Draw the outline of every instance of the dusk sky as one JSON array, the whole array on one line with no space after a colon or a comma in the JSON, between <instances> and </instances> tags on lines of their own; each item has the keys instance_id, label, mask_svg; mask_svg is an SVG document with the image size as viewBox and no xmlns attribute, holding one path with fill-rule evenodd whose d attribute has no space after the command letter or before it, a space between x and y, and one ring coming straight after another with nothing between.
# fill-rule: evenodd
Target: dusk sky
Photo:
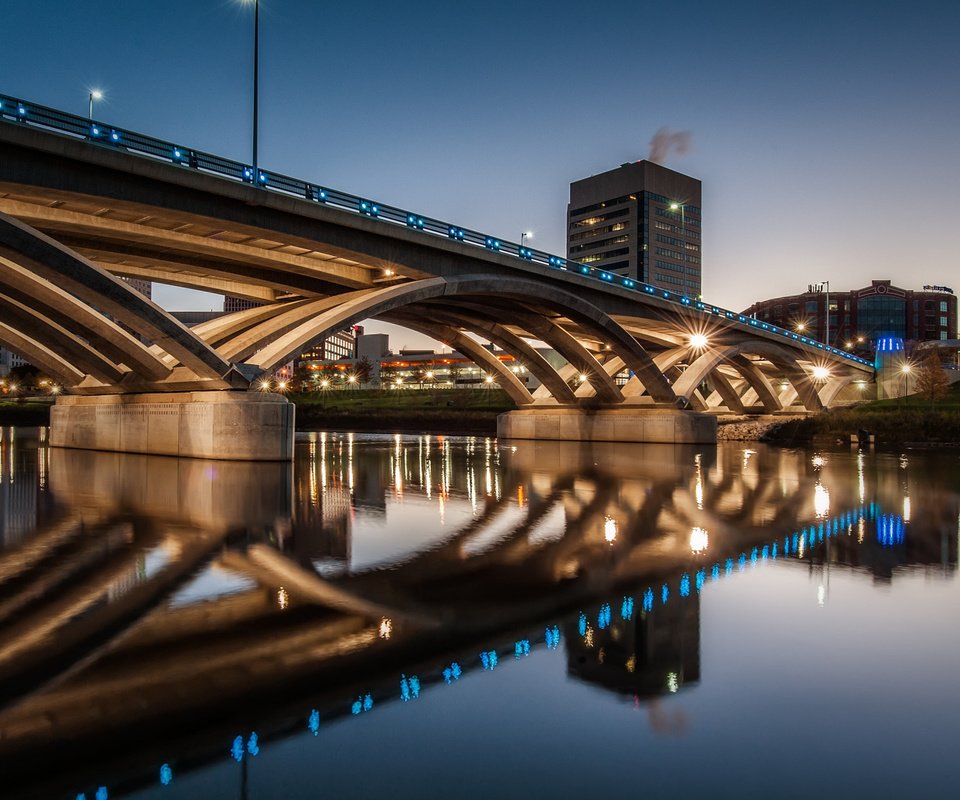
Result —
<instances>
[{"instance_id":1,"label":"dusk sky","mask_svg":"<svg viewBox=\"0 0 960 800\"><path fill-rule=\"evenodd\" d=\"M735 309L827 279L835 290L853 289L879 277L913 289L929 283L960 287L956 251L960 212L960 4L949 2L644 2L324 3L305 0L261 0L261 166L510 239L532 229L536 247L562 255L569 182L648 156L650 140L659 128L691 132L692 146L687 155L667 157L665 165L703 180L703 285L707 300ZM253 7L236 0L86 0L3 0L0 91L85 115L89 88L105 91L94 115L111 123L242 160L250 159ZM154 294L168 308L212 308L217 299L170 288Z\"/></svg>"}]
</instances>

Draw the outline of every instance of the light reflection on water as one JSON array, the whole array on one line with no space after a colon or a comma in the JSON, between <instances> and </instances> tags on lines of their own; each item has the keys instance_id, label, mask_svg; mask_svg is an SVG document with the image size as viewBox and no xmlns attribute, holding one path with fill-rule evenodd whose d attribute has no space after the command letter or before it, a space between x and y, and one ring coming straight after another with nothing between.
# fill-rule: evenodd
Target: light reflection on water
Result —
<instances>
[{"instance_id":1,"label":"light reflection on water","mask_svg":"<svg viewBox=\"0 0 960 800\"><path fill-rule=\"evenodd\" d=\"M562 797L574 789L633 797L638 786L660 791L689 759L709 764L734 741L753 741L757 732L791 723L798 742L814 740L811 706L822 714L815 726L846 725L853 736L874 737L868 722L878 697L862 697L864 668L849 645L884 658L885 695L918 693L885 624L907 613L914 628L894 631L940 657L924 689L939 713L960 709L939 697L960 653L943 643L957 621L955 575L960 521L955 456L816 453L730 445L716 448L510 443L478 438L312 434L299 443L295 464L244 465L47 449L31 432L4 430L0 453L0 763L5 797L311 797L317 794L423 796L421 781L449 781L454 796L481 796L519 779ZM620 773L541 768L552 752L573 763L602 752L620 757ZM783 783L783 768L744 773L745 785L807 797L815 783ZM871 784L862 764L831 768L848 792ZM316 743L338 756L315 775ZM624 721L620 707L646 712L646 728ZM905 711L897 730L922 728L919 717ZM916 763L937 753L928 742L909 757ZM951 716L938 724L945 739L960 728ZM481 772L466 786L455 777L458 768ZM932 596L949 613L923 616ZM824 664L846 664L844 673L820 675ZM683 758L668 745L671 736L687 742ZM367 768L372 751L390 780ZM725 711L731 696L740 701L735 718ZM434 759L409 747L433 744Z\"/></svg>"}]
</instances>

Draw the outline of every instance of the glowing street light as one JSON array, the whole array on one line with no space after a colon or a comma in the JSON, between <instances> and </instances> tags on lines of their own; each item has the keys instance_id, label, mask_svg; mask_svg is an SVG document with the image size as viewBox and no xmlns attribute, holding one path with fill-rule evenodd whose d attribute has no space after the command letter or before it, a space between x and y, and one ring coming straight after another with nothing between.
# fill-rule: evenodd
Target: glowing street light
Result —
<instances>
[{"instance_id":1,"label":"glowing street light","mask_svg":"<svg viewBox=\"0 0 960 800\"><path fill-rule=\"evenodd\" d=\"M704 528L698 527L693 527L691 531L690 542L691 551L695 554L699 554L703 552L707 549L709 540L708 532Z\"/></svg>"},{"instance_id":2,"label":"glowing street light","mask_svg":"<svg viewBox=\"0 0 960 800\"><path fill-rule=\"evenodd\" d=\"M690 348L701 350L706 348L708 344L708 337L702 333L693 333L688 340Z\"/></svg>"},{"instance_id":3,"label":"glowing street light","mask_svg":"<svg viewBox=\"0 0 960 800\"><path fill-rule=\"evenodd\" d=\"M813 376L815 380L822 381L827 380L830 376L830 372L828 368L824 366L815 366L812 371Z\"/></svg>"},{"instance_id":4,"label":"glowing street light","mask_svg":"<svg viewBox=\"0 0 960 800\"><path fill-rule=\"evenodd\" d=\"M254 176L254 184L259 186L258 175L258 118L259 96L259 0L239 0L244 5L254 4L254 49L253 72L253 115L252 148L252 163Z\"/></svg>"},{"instance_id":5,"label":"glowing street light","mask_svg":"<svg viewBox=\"0 0 960 800\"><path fill-rule=\"evenodd\" d=\"M93 114L93 107L94 101L100 101L104 96L102 90L94 89L89 91L88 100L89 98L88 114L88 119L92 120Z\"/></svg>"}]
</instances>

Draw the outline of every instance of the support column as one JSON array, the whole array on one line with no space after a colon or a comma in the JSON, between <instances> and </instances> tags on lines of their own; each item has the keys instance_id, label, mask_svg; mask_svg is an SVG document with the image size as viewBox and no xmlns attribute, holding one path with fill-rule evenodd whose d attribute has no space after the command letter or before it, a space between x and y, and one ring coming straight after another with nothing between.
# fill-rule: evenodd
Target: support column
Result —
<instances>
[{"instance_id":1,"label":"support column","mask_svg":"<svg viewBox=\"0 0 960 800\"><path fill-rule=\"evenodd\" d=\"M295 407L284 397L275 394L248 392L209 391L203 392L60 397L51 410L50 446L93 450L240 461L289 461L293 456Z\"/></svg>"}]
</instances>

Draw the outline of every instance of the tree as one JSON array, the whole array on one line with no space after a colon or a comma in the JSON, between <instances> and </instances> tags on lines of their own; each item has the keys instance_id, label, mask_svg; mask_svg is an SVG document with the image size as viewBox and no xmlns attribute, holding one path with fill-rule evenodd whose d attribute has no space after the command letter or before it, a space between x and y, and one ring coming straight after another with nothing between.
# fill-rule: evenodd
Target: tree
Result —
<instances>
[{"instance_id":1,"label":"tree","mask_svg":"<svg viewBox=\"0 0 960 800\"><path fill-rule=\"evenodd\" d=\"M931 351L923 361L916 373L916 388L918 393L930 400L932 409L936 401L942 399L946 394L949 383L947 376L943 369L937 351Z\"/></svg>"},{"instance_id":2,"label":"tree","mask_svg":"<svg viewBox=\"0 0 960 800\"><path fill-rule=\"evenodd\" d=\"M365 354L359 360L356 364L354 371L358 382L362 385L369 383L373 367L371 362Z\"/></svg>"}]
</instances>

